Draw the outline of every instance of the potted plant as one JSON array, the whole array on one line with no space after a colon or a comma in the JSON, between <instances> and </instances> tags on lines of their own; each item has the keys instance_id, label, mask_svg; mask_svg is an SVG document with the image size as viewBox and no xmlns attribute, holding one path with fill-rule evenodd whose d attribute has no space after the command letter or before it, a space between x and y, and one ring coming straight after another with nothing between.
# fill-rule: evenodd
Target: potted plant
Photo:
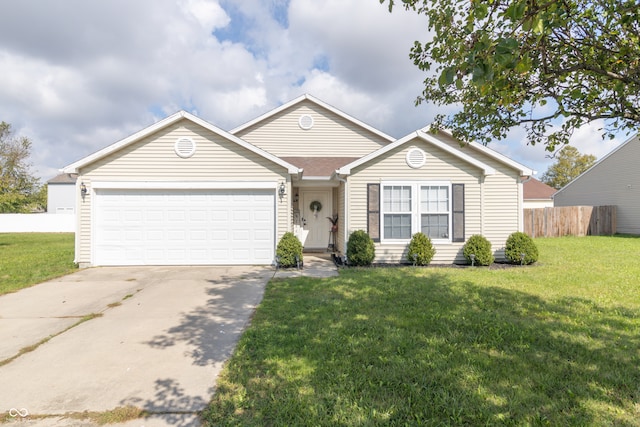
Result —
<instances>
[{"instance_id":1,"label":"potted plant","mask_svg":"<svg viewBox=\"0 0 640 427\"><path fill-rule=\"evenodd\" d=\"M334 213L332 217L326 217L331 223L332 224L331 228L331 232L337 232L338 228L338 214L336 213Z\"/></svg>"}]
</instances>

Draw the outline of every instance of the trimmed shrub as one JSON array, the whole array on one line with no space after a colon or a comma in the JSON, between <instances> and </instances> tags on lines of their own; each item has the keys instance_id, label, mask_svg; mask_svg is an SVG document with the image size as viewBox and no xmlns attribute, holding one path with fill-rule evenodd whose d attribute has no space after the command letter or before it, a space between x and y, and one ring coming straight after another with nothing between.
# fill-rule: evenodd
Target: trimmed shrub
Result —
<instances>
[{"instance_id":1,"label":"trimmed shrub","mask_svg":"<svg viewBox=\"0 0 640 427\"><path fill-rule=\"evenodd\" d=\"M432 244L431 239L422 232L418 232L413 235L408 247L407 260L411 263L415 263L415 265L425 266L429 264L436 252L436 251Z\"/></svg>"},{"instance_id":2,"label":"trimmed shrub","mask_svg":"<svg viewBox=\"0 0 640 427\"><path fill-rule=\"evenodd\" d=\"M291 232L286 232L280 240L276 248L276 255L279 259L279 267L297 267L296 256L297 256L301 264L303 261L303 254L302 256L303 247L299 239Z\"/></svg>"},{"instance_id":3,"label":"trimmed shrub","mask_svg":"<svg viewBox=\"0 0 640 427\"><path fill-rule=\"evenodd\" d=\"M479 235L473 235L468 239L463 248L463 253L469 264L472 264L471 254L475 254L475 259L473 263L475 265L487 266L493 263L494 259L491 247L491 243L483 236L478 234Z\"/></svg>"},{"instance_id":4,"label":"trimmed shrub","mask_svg":"<svg viewBox=\"0 0 640 427\"><path fill-rule=\"evenodd\" d=\"M505 256L510 263L517 264L522 263L528 265L534 263L538 260L538 250L532 238L525 233L521 232L514 232L507 239L505 247ZM523 259L521 258L521 254L525 254Z\"/></svg>"},{"instance_id":5,"label":"trimmed shrub","mask_svg":"<svg viewBox=\"0 0 640 427\"><path fill-rule=\"evenodd\" d=\"M375 257L375 249L374 242L366 232L362 230L355 230L349 237L347 244L347 259L349 265L360 266L366 266L371 265Z\"/></svg>"}]
</instances>

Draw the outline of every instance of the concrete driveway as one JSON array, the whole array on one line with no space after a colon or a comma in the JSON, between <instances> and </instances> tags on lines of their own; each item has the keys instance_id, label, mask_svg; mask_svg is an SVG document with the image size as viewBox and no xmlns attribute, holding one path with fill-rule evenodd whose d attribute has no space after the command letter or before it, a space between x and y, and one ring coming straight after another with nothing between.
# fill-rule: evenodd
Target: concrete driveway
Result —
<instances>
[{"instance_id":1,"label":"concrete driveway","mask_svg":"<svg viewBox=\"0 0 640 427\"><path fill-rule=\"evenodd\" d=\"M22 420L21 425L89 425L89 423L60 416L71 412L106 411L131 404L156 415L148 419L129 422L129 426L176 425L198 425L196 413L205 407L213 394L217 375L234 348L254 309L262 299L265 285L274 273L269 267L134 267L86 269L68 276L0 297L0 363L6 362L0 369L0 413L25 409L31 414L31 420ZM20 354L21 349L41 342L50 336L54 336L30 352ZM78 324L82 318L97 316ZM34 415L47 415L39 419Z\"/></svg>"}]
</instances>

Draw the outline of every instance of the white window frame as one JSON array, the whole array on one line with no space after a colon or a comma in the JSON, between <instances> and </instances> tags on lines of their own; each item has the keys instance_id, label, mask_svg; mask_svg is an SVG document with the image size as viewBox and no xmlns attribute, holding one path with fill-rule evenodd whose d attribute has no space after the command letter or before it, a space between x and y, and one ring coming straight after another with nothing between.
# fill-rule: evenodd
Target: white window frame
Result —
<instances>
[{"instance_id":1,"label":"white window frame","mask_svg":"<svg viewBox=\"0 0 640 427\"><path fill-rule=\"evenodd\" d=\"M381 234L380 239L381 243L394 244L400 243L405 244L409 242L411 238L405 239L393 239L385 238L384 222L386 213L393 214L398 212L389 211L385 211L384 201L385 187L398 186L407 186L411 187L411 236L420 231L421 231L421 188L427 186L439 186L448 188L448 205L446 214L448 215L448 238L431 238L434 244L452 243L452 185L450 181L382 181L380 192L380 222ZM435 213L433 212L424 212L427 213Z\"/></svg>"}]
</instances>

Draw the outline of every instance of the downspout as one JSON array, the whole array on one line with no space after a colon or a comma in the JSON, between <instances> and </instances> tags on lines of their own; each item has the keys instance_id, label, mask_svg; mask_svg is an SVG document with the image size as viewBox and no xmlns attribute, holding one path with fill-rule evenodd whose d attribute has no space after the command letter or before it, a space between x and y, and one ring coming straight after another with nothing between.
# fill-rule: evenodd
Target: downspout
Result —
<instances>
[{"instance_id":1,"label":"downspout","mask_svg":"<svg viewBox=\"0 0 640 427\"><path fill-rule=\"evenodd\" d=\"M519 200L519 224L518 231L523 232L524 230L524 184L534 178L532 175L527 175L525 180L521 180L519 188L520 195Z\"/></svg>"},{"instance_id":2,"label":"downspout","mask_svg":"<svg viewBox=\"0 0 640 427\"><path fill-rule=\"evenodd\" d=\"M76 179L75 188L75 216L76 214L74 229L75 227L74 246L74 264L79 265L80 231L81 231L80 222L82 215L81 208L82 210L82 204L81 199L85 199L82 195L79 197L82 179L82 177L79 173Z\"/></svg>"},{"instance_id":3,"label":"downspout","mask_svg":"<svg viewBox=\"0 0 640 427\"><path fill-rule=\"evenodd\" d=\"M338 171L335 171L336 179L344 184L344 213L343 218L344 222L343 235L343 244L342 248L344 252L343 255L346 255L346 251L348 236L347 229L349 212L348 203L349 199L348 198L348 182L346 178L342 178L338 175Z\"/></svg>"}]
</instances>

